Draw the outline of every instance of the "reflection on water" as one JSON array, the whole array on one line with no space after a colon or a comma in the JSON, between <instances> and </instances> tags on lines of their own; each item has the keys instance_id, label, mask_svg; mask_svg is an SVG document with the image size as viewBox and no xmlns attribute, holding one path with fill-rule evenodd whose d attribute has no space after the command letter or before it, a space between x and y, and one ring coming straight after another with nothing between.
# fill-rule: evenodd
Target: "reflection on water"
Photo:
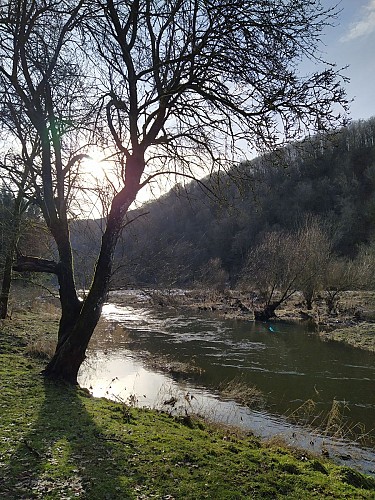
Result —
<instances>
[{"instance_id":1,"label":"reflection on water","mask_svg":"<svg viewBox=\"0 0 375 500\"><path fill-rule=\"evenodd\" d=\"M329 441L300 427L290 425L282 415L294 413L306 400L312 399L318 412L328 412L334 399L345 403L351 426L363 422L369 431L375 424L374 355L334 343L323 343L312 331L297 325L273 324L271 333L267 324L219 319L208 315L199 316L175 314L170 311L156 311L146 306L136 307L107 304L103 309L104 321L93 337L88 357L81 370L79 380L80 384L90 388L94 395L131 402L140 406L161 407L173 411L193 411L214 419L249 428L261 436L266 437L282 434L287 441L316 451L321 446L327 447ZM240 375L241 379L261 390L267 399L267 411L251 411L232 402L219 400L216 388L224 381L230 380ZM184 379L147 368L139 355L145 352L154 357L166 356L182 363L193 363L202 369L202 374L195 373ZM348 464L359 465L368 472L375 472L375 454L334 441L335 454L345 455ZM178 399L174 406L166 404L172 399Z\"/></svg>"}]
</instances>

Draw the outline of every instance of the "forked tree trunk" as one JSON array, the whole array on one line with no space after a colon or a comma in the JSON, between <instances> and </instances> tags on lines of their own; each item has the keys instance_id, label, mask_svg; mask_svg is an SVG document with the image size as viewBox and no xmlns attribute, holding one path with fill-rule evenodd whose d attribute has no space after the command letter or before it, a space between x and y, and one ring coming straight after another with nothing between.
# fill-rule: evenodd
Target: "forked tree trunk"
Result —
<instances>
[{"instance_id":1,"label":"forked tree trunk","mask_svg":"<svg viewBox=\"0 0 375 500\"><path fill-rule=\"evenodd\" d=\"M60 258L60 263L40 258L19 256L13 269L20 272L30 271L54 273L58 277L60 298L62 312L59 326L57 346L53 357L44 371L44 375L49 378L60 379L72 384L77 384L77 376L79 368L84 359L87 346L100 317L102 306L108 292L113 254L121 226L121 217L114 217L107 227L107 231L103 236L102 249L98 260L93 284L85 301L81 302L78 298L74 282L73 271L73 264L68 231L61 230L57 225L53 229L53 234L58 246Z\"/></svg>"},{"instance_id":2,"label":"forked tree trunk","mask_svg":"<svg viewBox=\"0 0 375 500\"><path fill-rule=\"evenodd\" d=\"M53 357L43 372L44 376L49 378L62 380L70 384L77 385L77 378L80 367L86 356L86 349L100 317L102 304L98 304L97 307L87 306L82 308L81 312L73 328L71 329L70 334L65 336L65 341L58 346Z\"/></svg>"},{"instance_id":3,"label":"forked tree trunk","mask_svg":"<svg viewBox=\"0 0 375 500\"><path fill-rule=\"evenodd\" d=\"M103 304L108 295L114 253L116 245L122 226L123 215L134 200L138 189L140 173L133 184L128 183L128 189L118 195L113 202L111 211L108 218L107 226L102 238L102 244L95 271L92 285L84 302L70 314L65 310L62 301L63 313L63 318L65 313L66 322L60 322L59 341L54 355L43 372L46 377L63 380L71 384L77 384L77 378L79 369L86 356L86 350L96 326L100 318ZM133 188L129 190L129 184Z\"/></svg>"},{"instance_id":4,"label":"forked tree trunk","mask_svg":"<svg viewBox=\"0 0 375 500\"><path fill-rule=\"evenodd\" d=\"M85 358L86 349L101 315L102 307L108 293L112 266L113 254L121 227L121 218L117 217L108 222L106 231L103 236L101 251L97 263L93 282L88 295L78 312L70 314L70 326L68 320L64 325L60 321L59 341L54 356L48 364L44 371L44 375L50 378L61 379L72 384L77 384L77 378L79 369Z\"/></svg>"}]
</instances>

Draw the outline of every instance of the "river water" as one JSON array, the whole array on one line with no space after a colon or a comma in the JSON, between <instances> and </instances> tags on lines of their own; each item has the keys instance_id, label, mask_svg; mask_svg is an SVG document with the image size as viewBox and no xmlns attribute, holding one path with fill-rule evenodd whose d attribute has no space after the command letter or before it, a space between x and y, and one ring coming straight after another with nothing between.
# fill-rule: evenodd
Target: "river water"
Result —
<instances>
[{"instance_id":1,"label":"river water","mask_svg":"<svg viewBox=\"0 0 375 500\"><path fill-rule=\"evenodd\" d=\"M327 451L333 458L375 475L375 458L373 438L375 423L375 355L340 344L321 341L311 328L303 324L249 322L220 319L212 314L182 314L170 309L154 309L146 302L141 305L126 306L126 292L112 294L111 302L103 307L103 321L95 333L79 376L80 385L90 388L92 394L143 406L165 409L172 412L195 412L209 418L251 429L255 434L265 437L282 436L287 443L320 453ZM262 394L262 406L251 409L221 396L218 388L235 379L243 386L255 386ZM184 366L193 367L189 374L184 374ZM333 406L340 411L330 412Z\"/></svg>"}]
</instances>

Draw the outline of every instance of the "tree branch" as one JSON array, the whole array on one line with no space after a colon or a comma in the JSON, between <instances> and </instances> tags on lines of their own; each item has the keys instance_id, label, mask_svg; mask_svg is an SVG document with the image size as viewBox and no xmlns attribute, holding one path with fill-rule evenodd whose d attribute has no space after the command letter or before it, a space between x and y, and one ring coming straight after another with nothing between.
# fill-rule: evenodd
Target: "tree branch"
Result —
<instances>
[{"instance_id":1,"label":"tree branch","mask_svg":"<svg viewBox=\"0 0 375 500\"><path fill-rule=\"evenodd\" d=\"M35 257L23 256L18 256L16 264L13 266L13 270L19 272L41 272L50 273L58 275L59 271L59 265L54 261L39 258Z\"/></svg>"}]
</instances>

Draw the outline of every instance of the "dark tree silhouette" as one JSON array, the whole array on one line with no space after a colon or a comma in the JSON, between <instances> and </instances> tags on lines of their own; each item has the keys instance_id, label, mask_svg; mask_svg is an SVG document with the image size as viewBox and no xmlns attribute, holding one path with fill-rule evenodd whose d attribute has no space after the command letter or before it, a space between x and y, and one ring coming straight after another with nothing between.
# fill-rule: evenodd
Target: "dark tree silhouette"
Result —
<instances>
[{"instance_id":1,"label":"dark tree silhouette","mask_svg":"<svg viewBox=\"0 0 375 500\"><path fill-rule=\"evenodd\" d=\"M174 180L179 175L189 178L201 177L203 172L225 169L243 157L250 148L271 149L315 131L327 130L342 123L338 108L345 110L347 104L339 70L326 64L323 69L303 77L298 67L301 58L310 58L322 67L319 46L324 28L332 22L334 11L324 9L319 1L278 0L274 1L170 0L97 1L73 0L2 1L0 13L0 50L1 122L28 166L33 184L33 200L39 205L56 244L58 260L50 261L23 258L17 268L53 272L58 278L62 311L56 353L46 368L45 375L74 383L108 291L115 247L122 229L124 217L140 190L162 175ZM119 172L117 189L109 206L92 284L83 302L78 297L74 279L72 252L69 235L69 203L80 179L79 166L87 151L81 148L89 130L98 144L110 141Z\"/></svg>"}]
</instances>

